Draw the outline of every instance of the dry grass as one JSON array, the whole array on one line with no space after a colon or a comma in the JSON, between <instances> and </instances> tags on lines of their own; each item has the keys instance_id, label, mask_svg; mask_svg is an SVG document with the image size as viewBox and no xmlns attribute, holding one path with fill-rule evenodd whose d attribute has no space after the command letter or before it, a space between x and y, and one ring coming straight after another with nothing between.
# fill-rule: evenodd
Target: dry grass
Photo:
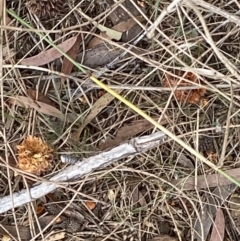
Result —
<instances>
[{"instance_id":1,"label":"dry grass","mask_svg":"<svg viewBox=\"0 0 240 241\"><path fill-rule=\"evenodd\" d=\"M159 27L159 34L152 40L145 37L138 45L138 49L148 50L138 58L133 55L125 59L102 75L99 79L113 87L123 89L122 95L150 115L168 119L165 127L192 147L208 155L208 144L216 155L212 160L224 170L239 167L239 140L240 136L239 125L239 80L239 50L240 46L239 26L229 22L211 9L204 9L195 5L202 16L201 20L194 11L185 6L180 6L164 18ZM150 240L156 236L166 234L179 240L192 240L195 219L201 214L200 209L207 202L206 195L211 194L214 189L183 191L164 184L162 178L176 179L196 175L206 175L214 172L191 155L172 139L155 149L134 158L129 158L112 167L92 173L83 179L71 182L54 193L55 199L65 211L67 207L84 216L79 232L68 233L64 240ZM113 101L87 125L77 142L70 141L70 137L85 119L93 105L102 93L97 89L92 90L86 94L84 102L80 99L62 98L78 88L79 84L74 78L68 78L64 85L53 71L61 71L62 58L43 66L47 71L26 66L22 68L14 67L19 59L36 55L48 47L47 42L39 42L39 37L33 32L26 29L19 31L20 25L16 20L12 20L10 27L4 27L2 47L8 51L4 58L3 77L1 84L1 112L2 125L0 149L5 160L16 160L16 147L28 135L40 136L54 148L55 154L54 169L39 181L44 181L65 167L59 160L59 156L64 153L85 157L94 155L100 142L107 137L114 137L121 126L138 119L138 115L117 100ZM51 39L60 42L79 32L79 28L74 26L84 24L87 29L80 52L85 51L86 46L93 33L99 34L95 27L80 14L76 7L78 1L70 1L66 2L65 13L54 18L37 18L28 11L23 1L6 1L6 7L10 8L37 30L49 35ZM169 88L163 88L162 81L169 74L178 74L180 69L184 71L191 71L196 74L201 82L197 83L208 89L205 97L209 100L206 106L179 102ZM48 96L59 110L67 115L71 114L78 117L75 121L71 123L43 114L32 109L26 109L8 104L8 97L25 96L28 88L34 89ZM0 193L4 196L28 187L40 179L25 173L15 177L11 171L7 171L6 164L1 164ZM0 220L7 225L32 225L37 216L36 207L39 203L50 202L48 197L0 215ZM104 25L112 27L108 16L111 10L104 1L81 1L78 6L84 13ZM239 228L232 217L227 201L224 205L224 214L226 222L225 240L239 240ZM153 22L163 9L169 5L170 1L143 1L146 7L144 18ZM235 15L240 7L237 1L212 0L207 2L222 9L222 12ZM43 235L49 234L51 228L46 228L45 232L39 235L37 229L31 240L44 240ZM86 75L75 71L71 75L82 80L86 79ZM86 206L86 201L97 202L96 207L92 211ZM206 27L212 39L206 38L205 29ZM133 89L125 88L124 84L132 85ZM99 68L90 70L95 74ZM142 134L156 131L152 129ZM7 58L13 52L13 57ZM196 83L191 83L194 89ZM16 241L21 239L16 235ZM220 132L215 131L220 127Z\"/></svg>"}]
</instances>

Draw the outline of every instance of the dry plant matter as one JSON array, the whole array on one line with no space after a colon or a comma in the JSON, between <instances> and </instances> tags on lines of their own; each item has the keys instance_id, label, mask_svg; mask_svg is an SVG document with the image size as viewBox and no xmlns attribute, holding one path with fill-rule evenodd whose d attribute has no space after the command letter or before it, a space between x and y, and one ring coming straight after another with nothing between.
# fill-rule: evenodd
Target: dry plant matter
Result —
<instances>
[{"instance_id":1,"label":"dry plant matter","mask_svg":"<svg viewBox=\"0 0 240 241\"><path fill-rule=\"evenodd\" d=\"M32 136L27 136L25 140L19 145L17 146L18 154L17 152L18 158L18 166L21 170L34 174L39 175L46 171L48 171L52 168L52 164L51 164L53 156L52 155L53 151L52 148L45 143L39 138Z\"/></svg>"},{"instance_id":2,"label":"dry plant matter","mask_svg":"<svg viewBox=\"0 0 240 241\"><path fill-rule=\"evenodd\" d=\"M239 182L240 144L240 121L239 102L240 90L239 57L240 41L239 37L240 5L238 1L218 0L165 1L141 0L105 0L91 1L33 0L13 1L0 1L1 24L0 57L1 147L0 176L0 236L17 240L105 240L113 241L131 240L162 241L189 240L206 241L227 240L240 241L239 208L239 189L228 180L201 162L173 139L169 139L149 150L142 152L138 149L121 157L121 162L115 161L113 155L107 156L112 148L120 148L124 142L134 144L130 140L158 133L150 123L128 108L110 94L102 90L90 81L89 75L96 76L146 113L180 139ZM82 73L69 59L50 45L49 40L73 59L84 66L86 73ZM15 12L20 18L34 28L30 29L14 17L11 11ZM100 167L103 154L108 165ZM78 165L74 165L76 160L89 160Z\"/></svg>"}]
</instances>

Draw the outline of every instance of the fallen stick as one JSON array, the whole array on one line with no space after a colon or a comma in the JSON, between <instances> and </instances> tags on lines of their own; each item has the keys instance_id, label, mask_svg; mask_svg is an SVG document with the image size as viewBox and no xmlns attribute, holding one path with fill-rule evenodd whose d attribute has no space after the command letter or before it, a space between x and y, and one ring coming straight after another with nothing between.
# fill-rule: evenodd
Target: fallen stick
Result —
<instances>
[{"instance_id":1,"label":"fallen stick","mask_svg":"<svg viewBox=\"0 0 240 241\"><path fill-rule=\"evenodd\" d=\"M166 135L160 131L153 134L145 136L134 138L129 141L118 146L110 150L88 158L78 161L73 165L71 165L51 178L50 178L49 182L44 182L27 190L25 189L17 193L13 193L13 195L6 196L0 199L0 213L3 213L13 208L15 208L42 197L55 190L58 188L58 184L54 182L66 182L82 177L87 174L95 170L108 166L121 159L140 154L160 145L160 144L164 142ZM61 157L62 161L67 161L67 158Z\"/></svg>"}]
</instances>

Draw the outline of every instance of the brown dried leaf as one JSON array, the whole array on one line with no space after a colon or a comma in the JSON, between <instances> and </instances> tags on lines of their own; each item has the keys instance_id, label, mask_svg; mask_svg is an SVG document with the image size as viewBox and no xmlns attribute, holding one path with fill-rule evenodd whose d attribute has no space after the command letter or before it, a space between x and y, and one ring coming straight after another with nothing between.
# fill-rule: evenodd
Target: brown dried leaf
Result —
<instances>
[{"instance_id":1,"label":"brown dried leaf","mask_svg":"<svg viewBox=\"0 0 240 241\"><path fill-rule=\"evenodd\" d=\"M215 223L214 221L212 231L209 241L220 241L224 240L225 228L225 221L223 213L221 208L218 208L215 219Z\"/></svg>"},{"instance_id":2,"label":"brown dried leaf","mask_svg":"<svg viewBox=\"0 0 240 241\"><path fill-rule=\"evenodd\" d=\"M98 67L104 66L110 63L111 62L123 52L123 50L112 45L108 43L103 43L98 45L91 49L87 50L84 54L80 53L77 57L76 61L90 68L94 69ZM133 47L131 51L135 53L136 54L140 55L146 52L146 50L140 49L136 47ZM126 49L129 45L128 44L120 43L117 44L124 46ZM125 57L126 58L130 56L130 54L126 54ZM74 67L74 68L77 72L77 68ZM84 58L82 63L82 60L83 56Z\"/></svg>"},{"instance_id":3,"label":"brown dried leaf","mask_svg":"<svg viewBox=\"0 0 240 241\"><path fill-rule=\"evenodd\" d=\"M6 46L2 48L3 59L4 63L10 63L8 62L12 63L11 62L10 60L16 55L16 51L15 53L14 49L10 49Z\"/></svg>"},{"instance_id":4,"label":"brown dried leaf","mask_svg":"<svg viewBox=\"0 0 240 241\"><path fill-rule=\"evenodd\" d=\"M45 239L45 241L54 241L61 240L65 238L66 232L62 232L64 231L56 233Z\"/></svg>"},{"instance_id":5,"label":"brown dried leaf","mask_svg":"<svg viewBox=\"0 0 240 241\"><path fill-rule=\"evenodd\" d=\"M233 219L238 219L240 222L239 217L240 219L240 196L239 198L238 194L235 194L231 195L231 197L229 201L229 207L231 215Z\"/></svg>"},{"instance_id":6,"label":"brown dried leaf","mask_svg":"<svg viewBox=\"0 0 240 241\"><path fill-rule=\"evenodd\" d=\"M39 66L46 64L62 56L62 55L58 50L54 48L51 48L38 54L32 57L27 58L20 61L20 64L24 65ZM65 41L58 45L57 45L62 51L66 53L67 52L70 50L76 41L78 36L75 36Z\"/></svg>"},{"instance_id":7,"label":"brown dried leaf","mask_svg":"<svg viewBox=\"0 0 240 241\"><path fill-rule=\"evenodd\" d=\"M109 17L112 22L113 25L115 25L121 22L128 20L131 16L120 6L118 7L112 11L111 12L108 17ZM135 16L141 15L140 14L136 7L132 4L130 0L126 0L121 3L128 11L129 12ZM113 0L107 0L107 2L110 7L115 4L115 1ZM146 13L146 9L142 8L141 5L138 4L138 2L135 2L135 3L142 11Z\"/></svg>"},{"instance_id":8,"label":"brown dried leaf","mask_svg":"<svg viewBox=\"0 0 240 241\"><path fill-rule=\"evenodd\" d=\"M142 29L143 28L136 23L134 26L127 31L123 33L121 40L121 41L125 43L128 42L132 41L135 38L141 33Z\"/></svg>"},{"instance_id":9,"label":"brown dried leaf","mask_svg":"<svg viewBox=\"0 0 240 241\"><path fill-rule=\"evenodd\" d=\"M116 25L112 27L112 29L123 33L128 31L129 30L135 25L136 25L136 21L133 19L131 18L127 20L119 23ZM106 40L110 40L112 39L110 36L103 32L102 33L101 31L100 36L104 38L104 39L98 37L94 37L89 43L87 47L89 49L94 47L106 41ZM141 22L145 19L141 16L137 16L136 19L137 19ZM126 40L122 42L126 42L130 41L126 38L126 33L124 39ZM135 36L136 36L140 33L141 29L140 30L138 33L135 30ZM130 34L133 35L133 34L134 33ZM131 36L132 38L134 37L132 36Z\"/></svg>"},{"instance_id":10,"label":"brown dried leaf","mask_svg":"<svg viewBox=\"0 0 240 241\"><path fill-rule=\"evenodd\" d=\"M212 187L228 185L232 183L232 181L231 181L222 175L218 174L211 174L207 175L203 174L205 175L200 175L197 177L197 181L196 183L196 179L194 176L181 179L177 180L171 180L170 182L174 185L182 190L196 190L196 188L199 190L205 188L212 188ZM240 181L240 168L236 168L236 169L227 170L224 172L236 180Z\"/></svg>"},{"instance_id":11,"label":"brown dried leaf","mask_svg":"<svg viewBox=\"0 0 240 241\"><path fill-rule=\"evenodd\" d=\"M9 25L12 20L8 15L6 12L5 19L5 23L3 24L8 25Z\"/></svg>"},{"instance_id":12,"label":"brown dried leaf","mask_svg":"<svg viewBox=\"0 0 240 241\"><path fill-rule=\"evenodd\" d=\"M18 225L18 229L21 240L31 240L31 235L30 231L29 226L24 226ZM41 229L44 229L48 224L54 220L55 216L51 215L49 216L47 216L39 218L39 222ZM11 234L14 239L14 240L18 240L18 235L17 230L15 225L3 225L4 228ZM5 235L8 233L1 227L0 228L0 234ZM39 230L37 223L34 223L36 234L40 231ZM54 222L53 222L52 225L56 223Z\"/></svg>"},{"instance_id":13,"label":"brown dried leaf","mask_svg":"<svg viewBox=\"0 0 240 241\"><path fill-rule=\"evenodd\" d=\"M67 218L60 223L61 224L54 225L54 228L61 228L65 230L69 233L73 233L77 231L81 228L82 224L79 221L79 220L73 217L68 217L70 218Z\"/></svg>"},{"instance_id":14,"label":"brown dried leaf","mask_svg":"<svg viewBox=\"0 0 240 241\"><path fill-rule=\"evenodd\" d=\"M115 138L116 139L110 139L104 142L101 142L99 146L99 150L103 150L114 147L127 140L142 132L147 130L153 127L153 125L148 121L144 119L140 120L137 120L125 125L119 129ZM162 119L161 125L165 124L167 123L166 119ZM156 121L160 118L158 117L151 117Z\"/></svg>"},{"instance_id":15,"label":"brown dried leaf","mask_svg":"<svg viewBox=\"0 0 240 241\"><path fill-rule=\"evenodd\" d=\"M32 89L27 89L27 91L26 91L29 97L35 101L36 101L36 100L52 106L55 106L54 102L48 97L40 92L38 92Z\"/></svg>"},{"instance_id":16,"label":"brown dried leaf","mask_svg":"<svg viewBox=\"0 0 240 241\"><path fill-rule=\"evenodd\" d=\"M66 119L65 118L64 114L60 111L54 107L52 106L39 101L35 101L27 97L23 96L16 96L15 98L11 97L9 100L9 103L14 105L15 104L22 107L29 108L33 108L38 111L44 114L56 117L62 120Z\"/></svg>"},{"instance_id":17,"label":"brown dried leaf","mask_svg":"<svg viewBox=\"0 0 240 241\"><path fill-rule=\"evenodd\" d=\"M189 171L193 171L195 167L194 166L190 159L184 154L182 153L181 152L178 156L178 157L177 161L179 165L180 163L183 167L188 168Z\"/></svg>"},{"instance_id":18,"label":"brown dried leaf","mask_svg":"<svg viewBox=\"0 0 240 241\"><path fill-rule=\"evenodd\" d=\"M18 235L17 230L15 225L3 225L3 224L1 225L5 228L0 227L0 234L3 235L7 235L9 234L5 231L6 229L14 240L18 240ZM18 224L19 237L20 235L21 240L30 240L30 234L29 227L23 226L19 226Z\"/></svg>"},{"instance_id":19,"label":"brown dried leaf","mask_svg":"<svg viewBox=\"0 0 240 241\"><path fill-rule=\"evenodd\" d=\"M39 204L36 208L36 214L40 214L43 213L44 209L44 206L40 204L40 206Z\"/></svg>"},{"instance_id":20,"label":"brown dried leaf","mask_svg":"<svg viewBox=\"0 0 240 241\"><path fill-rule=\"evenodd\" d=\"M112 101L115 97L109 93L105 93L101 98L96 101L92 107L92 108L89 114L85 119L82 125L77 129L75 133L72 134L71 139L74 141L78 141L81 134L84 129L92 120L95 117ZM122 90L116 90L116 91L118 94L122 92Z\"/></svg>"},{"instance_id":21,"label":"brown dried leaf","mask_svg":"<svg viewBox=\"0 0 240 241\"><path fill-rule=\"evenodd\" d=\"M92 69L102 66L104 66L112 61L123 52L121 49L114 47L108 44L100 44L89 50L84 53L85 54L81 53L78 55L76 60L81 63L83 57L84 55L84 59L82 64L90 68L94 68Z\"/></svg>"},{"instance_id":22,"label":"brown dried leaf","mask_svg":"<svg viewBox=\"0 0 240 241\"><path fill-rule=\"evenodd\" d=\"M82 40L81 34L79 34L78 33L77 38L75 42L72 47L71 47L67 53L73 60L75 60L77 56ZM69 61L66 57L64 57L62 65L61 72L65 74L70 74L72 70L73 66L73 63Z\"/></svg>"},{"instance_id":23,"label":"brown dried leaf","mask_svg":"<svg viewBox=\"0 0 240 241\"><path fill-rule=\"evenodd\" d=\"M177 241L177 239L169 236L167 235L160 235L155 237L152 239L147 241Z\"/></svg>"}]
</instances>

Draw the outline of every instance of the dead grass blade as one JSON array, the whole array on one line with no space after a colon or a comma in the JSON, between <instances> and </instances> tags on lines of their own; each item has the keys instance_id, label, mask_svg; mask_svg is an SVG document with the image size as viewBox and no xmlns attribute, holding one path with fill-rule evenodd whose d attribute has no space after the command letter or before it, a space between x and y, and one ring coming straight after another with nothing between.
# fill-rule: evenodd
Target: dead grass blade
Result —
<instances>
[{"instance_id":1,"label":"dead grass blade","mask_svg":"<svg viewBox=\"0 0 240 241\"><path fill-rule=\"evenodd\" d=\"M105 93L101 98L96 101L92 107L92 108L89 114L85 119L82 125L76 132L72 134L71 139L74 141L78 141L81 134L84 129L93 119L95 117L116 97L113 96L109 93ZM123 91L121 90L116 91L119 93L120 93Z\"/></svg>"},{"instance_id":2,"label":"dead grass blade","mask_svg":"<svg viewBox=\"0 0 240 241\"><path fill-rule=\"evenodd\" d=\"M100 151L104 150L108 148L111 148L118 145L123 142L131 138L140 133L148 130L154 126L151 123L145 119L141 119L143 120L139 120L133 121L133 122L126 125L125 125L119 129L114 139L108 139L107 141L100 143L99 148ZM163 119L161 122L162 125L167 123L166 119ZM156 121L160 118L158 117L151 117Z\"/></svg>"},{"instance_id":3,"label":"dead grass blade","mask_svg":"<svg viewBox=\"0 0 240 241\"><path fill-rule=\"evenodd\" d=\"M49 50L43 51L40 53L32 57L26 58L20 61L20 64L24 65L39 66L46 64L62 56L62 54L55 48L50 48ZM56 46L59 48L64 52L68 52L72 47L76 41L78 37L79 36L75 36L65 41L58 45Z\"/></svg>"},{"instance_id":4,"label":"dead grass blade","mask_svg":"<svg viewBox=\"0 0 240 241\"><path fill-rule=\"evenodd\" d=\"M225 221L223 213L221 208L218 208L216 215L214 224L213 225L211 236L209 240L210 241L222 241L224 240L225 226Z\"/></svg>"},{"instance_id":5,"label":"dead grass blade","mask_svg":"<svg viewBox=\"0 0 240 241\"><path fill-rule=\"evenodd\" d=\"M36 110L41 113L55 117L60 118L58 119L64 120L65 118L64 114L61 111L54 107L50 105L39 101L35 101L28 97L22 96L15 96L17 97L12 97L9 99L9 103L13 105L15 104L21 107L30 108L32 108Z\"/></svg>"}]
</instances>

